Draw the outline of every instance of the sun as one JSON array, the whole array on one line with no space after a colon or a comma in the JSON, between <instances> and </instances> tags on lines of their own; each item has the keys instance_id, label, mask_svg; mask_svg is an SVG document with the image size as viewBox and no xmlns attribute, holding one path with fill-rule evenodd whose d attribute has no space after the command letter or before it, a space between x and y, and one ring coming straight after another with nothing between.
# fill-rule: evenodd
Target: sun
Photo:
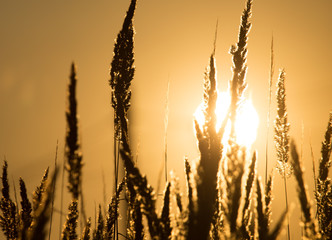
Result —
<instances>
[{"instance_id":1,"label":"sun","mask_svg":"<svg viewBox=\"0 0 332 240\"><path fill-rule=\"evenodd\" d=\"M248 149L250 149L256 138L259 121L258 115L251 101L251 100L244 99L238 109L237 116L235 123L235 129L236 141L239 145L244 146ZM218 97L216 105L216 110L215 112L217 117L216 130L220 129L221 125L227 114L231 99L229 92L218 92ZM203 103L197 109L194 115L200 126L203 126L205 120L203 110ZM225 146L228 141L231 125L229 121L226 125L224 135L222 141Z\"/></svg>"}]
</instances>

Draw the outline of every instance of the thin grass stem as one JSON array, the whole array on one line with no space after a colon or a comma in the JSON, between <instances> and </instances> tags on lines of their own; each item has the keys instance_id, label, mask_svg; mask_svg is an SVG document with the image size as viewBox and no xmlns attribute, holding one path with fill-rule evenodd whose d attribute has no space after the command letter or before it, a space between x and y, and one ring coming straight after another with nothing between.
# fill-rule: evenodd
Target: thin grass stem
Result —
<instances>
[{"instance_id":1,"label":"thin grass stem","mask_svg":"<svg viewBox=\"0 0 332 240\"><path fill-rule=\"evenodd\" d=\"M117 171L118 166L117 153L117 141L116 130L116 126L114 126L114 136L113 149L114 167L114 191L116 194L118 182L117 175L118 169ZM117 228L117 219L115 223L115 228L114 232L113 239L115 239ZM115 115L116 115L114 111L114 119L116 118ZM96 215L95 217L95 222L96 220ZM115 125L115 120L114 123ZM96 226L96 223L95 224Z\"/></svg>"},{"instance_id":2,"label":"thin grass stem","mask_svg":"<svg viewBox=\"0 0 332 240\"><path fill-rule=\"evenodd\" d=\"M12 177L13 182L14 196L15 201L16 207L17 205L18 206L17 193L15 183L13 175ZM19 208L17 207L16 210L18 217L19 215Z\"/></svg>"},{"instance_id":3,"label":"thin grass stem","mask_svg":"<svg viewBox=\"0 0 332 240\"><path fill-rule=\"evenodd\" d=\"M284 186L285 198L286 212L289 212L288 202L287 191L287 184L285 171L283 172L284 174L283 178L284 182ZM287 214L287 239L290 240L290 221L289 214Z\"/></svg>"},{"instance_id":4,"label":"thin grass stem","mask_svg":"<svg viewBox=\"0 0 332 240\"><path fill-rule=\"evenodd\" d=\"M60 211L62 214L63 210L63 205L64 199L63 201L64 195L64 186L65 170L65 161L64 159L62 170L61 188L60 199ZM62 226L62 220L63 216L61 213L59 216L59 240L61 240Z\"/></svg>"},{"instance_id":5,"label":"thin grass stem","mask_svg":"<svg viewBox=\"0 0 332 240\"><path fill-rule=\"evenodd\" d=\"M49 236L48 235L49 239L49 240L51 239L52 225L53 216L54 206L54 199L55 191L56 181L56 177L52 183L53 184L52 187L52 193L51 198L52 196L51 203L51 208L50 219ZM57 139L55 154L54 165L55 163L55 169L57 169L57 164L58 148L58 141Z\"/></svg>"},{"instance_id":6,"label":"thin grass stem","mask_svg":"<svg viewBox=\"0 0 332 240\"><path fill-rule=\"evenodd\" d=\"M273 34L272 36L271 42L270 57L270 66L269 85L268 106L267 117L267 125L266 144L266 148L265 152L266 156L265 172L265 185L267 184L267 180L268 164L268 157L269 139L270 121L270 113L271 105L272 93L272 89L274 70L274 51L273 38Z\"/></svg>"},{"instance_id":7,"label":"thin grass stem","mask_svg":"<svg viewBox=\"0 0 332 240\"><path fill-rule=\"evenodd\" d=\"M169 118L169 96L170 86L170 82L168 79L167 90L166 96L165 111L165 121L164 119L165 129L164 148L164 152L165 170L165 182L169 181L167 179L168 170L167 169L167 159L168 155L167 148L168 147L167 142L167 134Z\"/></svg>"}]
</instances>

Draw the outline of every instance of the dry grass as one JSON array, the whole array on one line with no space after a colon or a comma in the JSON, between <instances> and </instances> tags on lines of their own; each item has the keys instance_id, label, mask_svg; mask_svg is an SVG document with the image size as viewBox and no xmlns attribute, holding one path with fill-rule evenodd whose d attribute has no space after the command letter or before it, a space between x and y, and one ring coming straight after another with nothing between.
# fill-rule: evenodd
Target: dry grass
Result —
<instances>
[{"instance_id":1,"label":"dry grass","mask_svg":"<svg viewBox=\"0 0 332 240\"><path fill-rule=\"evenodd\" d=\"M115 189L106 214L99 205L95 227L91 227L91 218L85 218L82 191L82 156L78 139L78 130L76 92L76 70L72 64L68 94L66 151L69 193L73 196L69 205L67 219L62 229L62 239L102 240L107 239L188 239L192 240L215 239L248 239L270 240L278 238L288 215L287 207L272 229L271 225L273 185L273 172L265 179L265 187L257 173L257 154L249 156L247 149L237 143L234 125L238 109L242 103L247 84L245 80L247 68L247 47L248 35L251 27L250 18L252 10L252 0L247 1L241 20L238 41L231 49L233 64L233 76L230 82L231 103L227 116L220 129L216 129L216 103L218 95L216 70L215 47L210 57L204 80L203 101L204 124L201 126L195 121L196 136L200 157L197 163L193 164L185 158L186 192L182 193L176 177L165 183L162 209L157 208L154 190L149 184L146 178L135 164L129 139L128 118L131 96L130 86L134 76L134 34L133 21L137 0L131 0L128 11L116 40L110 74L112 105L114 109L114 137ZM291 145L291 165L289 165L289 143L287 115L285 100L284 71L280 72L277 95L278 111L275 127L275 135L278 165L277 169L283 177L286 185L286 180L292 169L298 186L298 194L304 219L304 239L331 239L332 189L328 173L331 161L332 114L330 114L328 125L323 144L317 179L317 188L315 196L318 220L314 218L303 178L301 163L294 144ZM57 174L57 167L50 178L48 168L33 195L32 204L29 200L24 181L20 178L20 189L21 207L10 196L7 170L8 166L5 160L2 172L2 194L0 202L0 226L7 239L48 239L47 228L53 208L51 203L55 193L54 184ZM127 202L127 221L120 221L119 211L121 199ZM227 120L232 125L228 143L224 146L221 141L224 134ZM123 180L119 183L119 160L124 162L125 172ZM85 224L82 233L78 233L78 220L81 215ZM126 227L126 233L119 232L118 223L123 223Z\"/></svg>"},{"instance_id":2,"label":"dry grass","mask_svg":"<svg viewBox=\"0 0 332 240\"><path fill-rule=\"evenodd\" d=\"M285 199L286 211L289 211L288 203L287 182L287 178L291 176L292 172L292 168L289 162L289 131L290 125L288 122L288 114L286 106L286 101L285 78L285 71L282 69L280 72L277 84L277 116L275 122L275 134L274 136L277 153L277 169L279 173L282 177L284 181ZM288 217L287 226L287 232L288 240L290 239L290 222Z\"/></svg>"},{"instance_id":3,"label":"dry grass","mask_svg":"<svg viewBox=\"0 0 332 240\"><path fill-rule=\"evenodd\" d=\"M331 203L332 195L332 185L331 180L328 176L330 165L331 167L332 135L332 112L330 112L329 117L327 128L325 133L324 140L322 143L321 155L322 154L319 165L319 172L316 181L317 181L316 200L317 211L320 233L328 239L332 239L332 201Z\"/></svg>"}]
</instances>

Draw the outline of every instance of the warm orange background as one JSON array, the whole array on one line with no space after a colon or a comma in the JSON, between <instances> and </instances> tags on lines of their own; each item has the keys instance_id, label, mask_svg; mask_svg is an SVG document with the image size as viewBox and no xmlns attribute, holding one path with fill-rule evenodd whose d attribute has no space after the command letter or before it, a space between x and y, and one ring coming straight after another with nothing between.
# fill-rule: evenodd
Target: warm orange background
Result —
<instances>
[{"instance_id":1,"label":"warm orange background","mask_svg":"<svg viewBox=\"0 0 332 240\"><path fill-rule=\"evenodd\" d=\"M110 105L109 70L115 38L121 27L124 15L129 5L129 0L105 0L9 1L1 0L0 5L0 150L1 160L5 157L9 164L9 175L12 191L14 179L17 190L19 175L24 178L31 193L36 187L47 166L53 167L56 144L59 140L59 152L58 163L62 165L65 127L66 90L71 62L78 64L78 87L77 91L83 158L85 163L83 184L88 215L94 217L95 205L103 204L103 174L105 178L107 202L113 192L112 129L113 112ZM165 104L168 79L170 81L168 141L168 169L174 169L184 188L183 158L187 156L194 161L198 156L193 128L193 114L202 99L202 82L204 70L212 51L216 22L219 21L216 57L220 90L226 90L228 81L231 77L231 56L227 53L231 45L236 43L241 14L244 7L244 0L139 0L134 21L136 31L135 42L136 73L132 87L133 93L131 116L132 149L138 152L138 164L147 175L150 183L156 188L163 162ZM328 0L309 1L267 0L256 0L253 7L252 28L249 37L248 50L247 96L251 98L260 118L258 138L254 146L258 151L258 168L260 176L264 175L265 157L267 103L271 37L274 36L275 68L273 96L272 121L275 116L275 84L279 68L286 68L287 104L292 135L300 148L303 142L303 160L306 167L306 181L313 201L313 184L309 143L312 142L316 163L320 155L320 148L329 113L332 109L332 77L331 73L332 37L332 2ZM284 207L284 198L281 178L276 173L274 189L275 203L273 207L273 217L279 216ZM291 228L293 239L299 236L298 205L293 211ZM295 185L292 178L289 185L289 201L297 204ZM269 171L274 167L274 151L271 128ZM55 223L54 237L58 236L58 227ZM55 213L53 222L58 222L59 215ZM59 209L58 199L54 208ZM68 203L67 199L64 205L66 210Z\"/></svg>"}]
</instances>

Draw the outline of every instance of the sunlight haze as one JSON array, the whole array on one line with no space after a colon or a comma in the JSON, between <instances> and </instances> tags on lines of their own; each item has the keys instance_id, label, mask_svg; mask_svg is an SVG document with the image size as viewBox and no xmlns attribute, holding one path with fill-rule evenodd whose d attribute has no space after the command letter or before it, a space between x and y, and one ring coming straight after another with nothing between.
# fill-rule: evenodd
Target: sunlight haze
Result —
<instances>
[{"instance_id":1,"label":"sunlight haze","mask_svg":"<svg viewBox=\"0 0 332 240\"><path fill-rule=\"evenodd\" d=\"M114 42L120 29L130 0L97 0L45 1L37 0L15 1L0 1L0 112L0 146L1 166L5 158L8 162L8 171L12 194L14 181L17 190L20 176L26 181L28 192L32 194L48 165L53 171L56 145L59 141L57 164L62 165L64 158L66 94L72 60L77 66L77 91L80 137L83 156L83 186L87 215L93 218L97 204L104 204L103 185L106 189L106 203L110 200L114 190L113 147L113 110L111 106L111 92L109 84L109 72L113 54ZM181 188L185 190L184 157L195 162L199 157L193 124L195 111L202 101L204 72L212 52L217 21L216 61L218 88L225 91L232 76L230 48L237 40L240 18L245 4L245 0L138 0L134 19L135 37L135 73L132 85L132 96L130 112L130 125L131 145L142 173L146 175L151 185L156 189L159 171L164 163L165 105L169 80L167 143L168 171L173 170L180 180ZM320 157L320 149L332 104L332 77L331 73L332 59L332 0L309 1L269 0L255 0L253 4L252 27L249 35L247 61L248 68L246 78L248 85L245 95L257 113L259 123L254 141L251 145L251 154L256 149L258 153L258 174L264 178L269 86L270 50L272 35L274 40L274 71L270 127L268 135L269 161L268 172L275 168L274 121L276 114L276 84L280 68L286 68L286 99L291 137L295 139L298 149L303 148L303 161L310 199L314 201L313 190L314 186L310 151L311 141L316 162ZM284 208L282 180L275 170L274 201L272 206L273 218L277 220ZM295 205L291 219L292 238L297 240L300 233L297 196L295 190L289 192L289 202ZM53 219L52 239L57 239L59 232L59 213L55 212ZM60 210L60 190L56 193L55 210ZM67 211L69 195L66 188L63 211ZM290 179L290 186L295 189L294 179ZM59 176L56 189L61 189ZM160 184L164 186L163 176Z\"/></svg>"}]
</instances>

